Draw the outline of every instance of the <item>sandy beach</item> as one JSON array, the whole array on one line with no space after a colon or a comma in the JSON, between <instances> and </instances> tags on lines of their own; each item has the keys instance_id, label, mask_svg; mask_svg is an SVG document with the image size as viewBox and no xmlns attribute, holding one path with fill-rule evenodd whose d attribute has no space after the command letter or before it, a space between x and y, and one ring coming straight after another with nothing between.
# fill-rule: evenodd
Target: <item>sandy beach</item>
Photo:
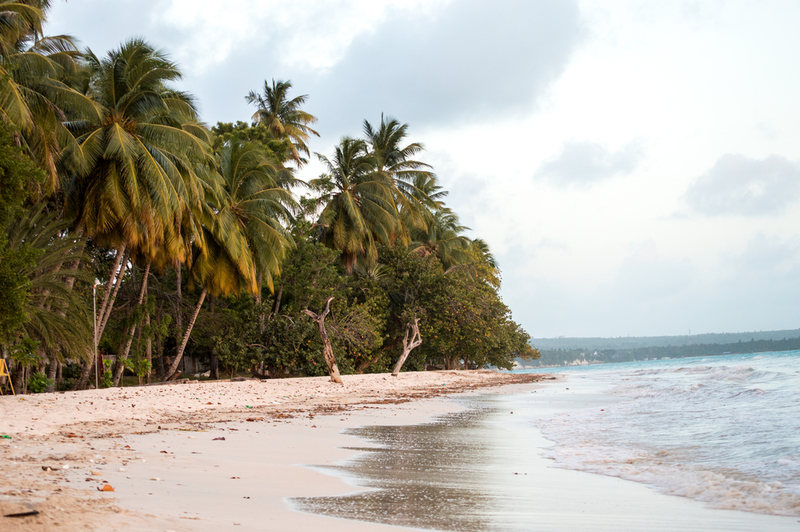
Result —
<instances>
[{"instance_id":1,"label":"sandy beach","mask_svg":"<svg viewBox=\"0 0 800 532\"><path fill-rule=\"evenodd\" d=\"M39 511L34 517L3 517L2 530L218 530L239 524L243 529L286 530L318 530L322 522L330 530L380 530L382 526L327 518L290 511L285 498L295 496L333 495L354 490L339 479L296 465L333 463L353 453L340 448L354 443L355 438L341 434L344 428L373 424L409 424L423 422L436 415L460 409L444 397L497 387L536 381L537 376L516 376L490 371L404 372L398 379L385 374L346 376L344 387L329 382L328 377L234 382L214 381L33 395L0 397L0 434L11 437L0 439L0 514Z\"/></svg>"},{"instance_id":2,"label":"sandy beach","mask_svg":"<svg viewBox=\"0 0 800 532\"><path fill-rule=\"evenodd\" d=\"M536 385L541 376L478 371L403 373L399 379L386 375L347 376L343 387L322 378L180 384L0 398L0 433L12 438L0 438L0 513L4 515L38 510L38 516L0 517L3 531L198 531L241 530L344 531L419 530L420 516L386 525L295 511L292 498L325 497L363 493L364 488L325 468L357 455L353 448L376 448L376 444L342 432L359 427L407 426L469 413L463 406L484 408L494 429L487 434L497 452L480 456L480 467L490 470L503 485L495 493L510 489L513 496L493 502L493 515L500 520L532 515L542 530L659 531L702 529L714 531L796 530L797 519L709 508L687 498L662 495L644 485L602 475L552 468L552 462L540 456L541 449L552 445L531 426L536 418L579 408L598 408L609 403L608 395L579 381L548 380ZM461 484L471 487L468 463Z\"/></svg>"}]
</instances>

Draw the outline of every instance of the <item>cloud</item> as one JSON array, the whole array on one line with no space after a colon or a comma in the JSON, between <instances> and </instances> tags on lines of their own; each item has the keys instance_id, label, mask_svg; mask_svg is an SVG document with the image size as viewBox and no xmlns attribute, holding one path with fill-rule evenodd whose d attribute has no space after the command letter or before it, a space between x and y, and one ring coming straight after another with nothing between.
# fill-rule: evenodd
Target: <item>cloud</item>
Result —
<instances>
[{"instance_id":1,"label":"cloud","mask_svg":"<svg viewBox=\"0 0 800 532\"><path fill-rule=\"evenodd\" d=\"M583 142L569 142L565 143L559 155L543 164L534 174L534 178L545 178L560 186L569 186L595 183L622 174L628 174L635 170L643 156L642 150L638 143L631 143L616 152L612 152L600 144L585 141Z\"/></svg>"},{"instance_id":2,"label":"cloud","mask_svg":"<svg viewBox=\"0 0 800 532\"><path fill-rule=\"evenodd\" d=\"M779 213L800 197L800 165L780 156L773 155L761 160L750 159L736 154L727 154L722 156L712 168L693 183L684 196L685 201L694 212L710 216L725 215L736 215L753 216Z\"/></svg>"},{"instance_id":3,"label":"cloud","mask_svg":"<svg viewBox=\"0 0 800 532\"><path fill-rule=\"evenodd\" d=\"M258 90L266 79L291 79L297 94L310 94L308 110L319 117L320 132L328 139L360 132L362 119L378 120L382 112L414 125L415 129L428 125L442 126L508 116L531 108L553 80L562 73L584 33L576 0L503 0L492 3L477 0L429 1L413 0L365 1L339 5L308 0L279 4L257 0L243 0L223 7L209 0L116 0L110 17L108 0L78 0L53 4L48 31L73 33L100 55L136 34L165 49L182 65L186 77L181 87L198 96L205 121L248 119L252 111L243 101L249 90Z\"/></svg>"},{"instance_id":4,"label":"cloud","mask_svg":"<svg viewBox=\"0 0 800 532\"><path fill-rule=\"evenodd\" d=\"M313 91L322 108L336 110L327 119L342 124L351 122L353 116L377 120L382 112L418 127L428 125L442 126L478 122L485 119L511 116L514 112L530 109L554 79L562 73L582 36L578 8L574 1L550 0L531 2L524 0L508 0L492 3L475 0L451 2L437 12L422 17L416 12L396 11L372 32L355 38L343 58L323 75L314 77L315 85ZM486 131L487 135L503 135L502 131Z\"/></svg>"}]
</instances>

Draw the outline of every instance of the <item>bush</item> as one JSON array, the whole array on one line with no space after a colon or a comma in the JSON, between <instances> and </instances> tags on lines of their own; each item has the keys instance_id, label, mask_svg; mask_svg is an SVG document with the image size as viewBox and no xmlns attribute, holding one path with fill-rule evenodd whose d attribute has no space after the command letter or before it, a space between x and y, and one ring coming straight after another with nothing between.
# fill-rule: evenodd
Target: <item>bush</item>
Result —
<instances>
[{"instance_id":1,"label":"bush","mask_svg":"<svg viewBox=\"0 0 800 532\"><path fill-rule=\"evenodd\" d=\"M28 390L34 393L41 393L45 392L47 388L53 384L51 380L43 373L35 373L28 379L27 384Z\"/></svg>"}]
</instances>

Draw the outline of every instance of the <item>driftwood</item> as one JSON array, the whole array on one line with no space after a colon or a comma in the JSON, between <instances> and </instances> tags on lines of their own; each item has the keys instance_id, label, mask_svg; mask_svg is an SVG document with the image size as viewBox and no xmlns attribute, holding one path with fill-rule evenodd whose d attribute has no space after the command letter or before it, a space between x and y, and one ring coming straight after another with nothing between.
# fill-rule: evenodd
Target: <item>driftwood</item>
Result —
<instances>
[{"instance_id":1,"label":"driftwood","mask_svg":"<svg viewBox=\"0 0 800 532\"><path fill-rule=\"evenodd\" d=\"M308 309L304 309L303 312L312 318L318 327L321 338L323 342L323 355L329 371L331 381L339 384L343 384L335 359L329 338L324 325L324 320L330 310L330 304L334 297L332 296L326 300L323 312L319 315L313 312Z\"/></svg>"},{"instance_id":2,"label":"driftwood","mask_svg":"<svg viewBox=\"0 0 800 532\"><path fill-rule=\"evenodd\" d=\"M402 366L412 350L421 345L422 341L418 326L419 318L415 318L414 321L407 324L403 341L403 351L401 356L394 368L391 376L397 377ZM409 333L412 332L410 343L409 341Z\"/></svg>"}]
</instances>

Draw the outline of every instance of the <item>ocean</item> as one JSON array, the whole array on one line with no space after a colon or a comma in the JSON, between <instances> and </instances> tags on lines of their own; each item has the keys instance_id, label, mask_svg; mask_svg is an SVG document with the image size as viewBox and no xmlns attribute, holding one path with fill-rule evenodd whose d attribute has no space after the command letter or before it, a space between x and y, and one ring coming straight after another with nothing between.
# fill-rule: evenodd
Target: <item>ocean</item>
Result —
<instances>
[{"instance_id":1,"label":"ocean","mask_svg":"<svg viewBox=\"0 0 800 532\"><path fill-rule=\"evenodd\" d=\"M623 400L598 411L573 412L541 420L538 425L546 437L557 444L545 453L559 467L614 476L647 484L666 494L683 496L707 503L711 507L800 517L800 351L690 358L580 367L566 372L574 380L591 380L608 385L607 394Z\"/></svg>"},{"instance_id":2,"label":"ocean","mask_svg":"<svg viewBox=\"0 0 800 532\"><path fill-rule=\"evenodd\" d=\"M341 476L355 487L352 494L338 497L295 498L291 502L296 510L418 529L451 531L598 530L660 531L673 530L800 530L800 352L790 352L649 361L543 370L565 376L560 380L512 394L486 394L456 399L465 409L425 424L409 426L363 427L350 432L366 443L352 448L360 453L325 472Z\"/></svg>"}]
</instances>

